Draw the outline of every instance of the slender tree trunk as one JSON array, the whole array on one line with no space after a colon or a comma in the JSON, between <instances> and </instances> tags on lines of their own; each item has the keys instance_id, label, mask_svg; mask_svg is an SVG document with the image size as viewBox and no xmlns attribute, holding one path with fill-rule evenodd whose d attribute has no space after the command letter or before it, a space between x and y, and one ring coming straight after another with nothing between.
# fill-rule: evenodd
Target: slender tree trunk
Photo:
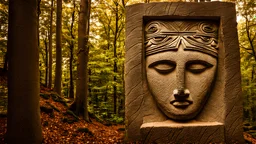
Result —
<instances>
[{"instance_id":1,"label":"slender tree trunk","mask_svg":"<svg viewBox=\"0 0 256 144\"><path fill-rule=\"evenodd\" d=\"M123 99L122 97L122 104L121 102L122 107L121 110L123 110L122 116L125 117L125 111L124 113L125 107L125 79L124 81L125 77L124 79L125 75L125 65L123 62L122 67L122 73L123 87L123 91L122 95Z\"/></svg>"},{"instance_id":2,"label":"slender tree trunk","mask_svg":"<svg viewBox=\"0 0 256 144\"><path fill-rule=\"evenodd\" d=\"M76 93L76 114L78 114L78 116L81 112L83 116L86 121L89 121L88 108L88 69L87 65L88 67L89 53L88 41L89 33L89 24L90 16L91 0L81 0L80 3L79 23L78 26L78 57L77 74Z\"/></svg>"},{"instance_id":3,"label":"slender tree trunk","mask_svg":"<svg viewBox=\"0 0 256 144\"><path fill-rule=\"evenodd\" d=\"M3 70L5 73L8 69L8 50L5 54L4 59L4 66Z\"/></svg>"},{"instance_id":4,"label":"slender tree trunk","mask_svg":"<svg viewBox=\"0 0 256 144\"><path fill-rule=\"evenodd\" d=\"M39 32L40 32L39 28L40 28L39 24L39 20L41 12L40 7L41 0L37 0L37 22L38 20L37 25L37 40L38 48L40 48L40 36ZM40 81L40 85L42 82L42 74L43 74L41 70L39 68ZM40 68L41 66L41 62L39 66Z\"/></svg>"},{"instance_id":5,"label":"slender tree trunk","mask_svg":"<svg viewBox=\"0 0 256 144\"><path fill-rule=\"evenodd\" d=\"M52 37L53 29L52 31L53 16L53 12L54 2L55 1L51 0L51 7L50 22L50 26L49 30L50 28L49 35L49 39L48 37L49 41L49 79L48 88L52 89L51 88L52 84Z\"/></svg>"},{"instance_id":6,"label":"slender tree trunk","mask_svg":"<svg viewBox=\"0 0 256 144\"><path fill-rule=\"evenodd\" d=\"M39 60L37 28L37 0L9 0L9 15L8 38L8 55L9 61L8 66L9 66L8 79L8 109L7 132L7 142L11 144L17 143L24 144L30 144L34 143L38 144L42 142L42 133L40 117L39 102Z\"/></svg>"},{"instance_id":7,"label":"slender tree trunk","mask_svg":"<svg viewBox=\"0 0 256 144\"><path fill-rule=\"evenodd\" d=\"M38 39L37 38L38 42L38 47L40 47L40 40L39 27L39 20L41 12L40 6L41 0L37 0L37 20L38 18L37 22L38 20L37 26L38 30L37 31L37 37Z\"/></svg>"},{"instance_id":8,"label":"slender tree trunk","mask_svg":"<svg viewBox=\"0 0 256 144\"><path fill-rule=\"evenodd\" d=\"M55 78L54 91L61 95L61 86L62 70L62 53L61 44L62 28L62 0L57 0L57 17L56 34L56 63Z\"/></svg>"},{"instance_id":9,"label":"slender tree trunk","mask_svg":"<svg viewBox=\"0 0 256 144\"><path fill-rule=\"evenodd\" d=\"M114 79L113 77L114 82L117 82L116 74L117 72L117 56L116 52L117 46L117 41L118 29L119 31L118 27L118 23L119 19L118 14L118 3L116 0L115 5L116 5L115 16L115 26L114 41L113 43L114 47ZM116 115L117 111L117 90L116 83L115 83L113 88L114 88L113 98L114 100L114 112Z\"/></svg>"},{"instance_id":10,"label":"slender tree trunk","mask_svg":"<svg viewBox=\"0 0 256 144\"><path fill-rule=\"evenodd\" d=\"M70 43L70 56L69 63L70 77L70 81L69 94L69 98L74 98L74 90L73 75L73 61L74 57L73 54L74 48L74 44L75 36L73 34L73 29L75 18L75 9L76 7L75 0L73 0L73 4L74 8L73 6L72 19L71 26L70 30L72 39Z\"/></svg>"},{"instance_id":11,"label":"slender tree trunk","mask_svg":"<svg viewBox=\"0 0 256 144\"><path fill-rule=\"evenodd\" d=\"M45 60L45 85L47 88L48 82L48 47L47 38L44 39L45 47L45 51L46 55Z\"/></svg>"},{"instance_id":12,"label":"slender tree trunk","mask_svg":"<svg viewBox=\"0 0 256 144\"><path fill-rule=\"evenodd\" d=\"M91 81L91 77L92 73L90 68L88 68L88 83L92 82ZM88 86L88 90L89 92L88 96L91 97L92 91L90 86Z\"/></svg>"},{"instance_id":13,"label":"slender tree trunk","mask_svg":"<svg viewBox=\"0 0 256 144\"><path fill-rule=\"evenodd\" d=\"M74 90L73 75L73 56L74 58L73 53L74 46L73 43L71 47L73 47L69 49L71 49L70 52L70 61L69 65L70 71L70 81L69 94L69 98L74 98Z\"/></svg>"}]
</instances>

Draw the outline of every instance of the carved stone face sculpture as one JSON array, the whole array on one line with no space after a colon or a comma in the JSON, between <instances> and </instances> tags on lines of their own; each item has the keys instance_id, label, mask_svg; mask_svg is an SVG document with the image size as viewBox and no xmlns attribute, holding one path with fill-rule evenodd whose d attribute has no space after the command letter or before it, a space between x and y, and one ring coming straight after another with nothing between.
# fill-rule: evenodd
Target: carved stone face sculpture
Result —
<instances>
[{"instance_id":1,"label":"carved stone face sculpture","mask_svg":"<svg viewBox=\"0 0 256 144\"><path fill-rule=\"evenodd\" d=\"M175 120L189 120L194 118L201 111L210 95L210 91L214 81L217 67L218 45L217 36L218 30L216 24L208 22L188 21L152 21L145 26L145 35L146 39L145 43L146 63L146 74L149 88L160 110L169 118Z\"/></svg>"}]
</instances>

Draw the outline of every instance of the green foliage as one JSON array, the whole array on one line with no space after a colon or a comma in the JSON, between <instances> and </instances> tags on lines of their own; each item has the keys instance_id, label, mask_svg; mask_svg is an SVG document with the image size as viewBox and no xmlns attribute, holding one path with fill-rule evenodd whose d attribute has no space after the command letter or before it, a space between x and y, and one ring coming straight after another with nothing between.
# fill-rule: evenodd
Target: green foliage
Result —
<instances>
[{"instance_id":1,"label":"green foliage","mask_svg":"<svg viewBox=\"0 0 256 144\"><path fill-rule=\"evenodd\" d=\"M256 117L255 115L256 111L256 57L256 51L255 53L256 47L256 19L253 17L256 15L256 11L255 10L256 4L254 0L237 0L236 5L237 3L238 17L239 18L238 25L239 42L240 46L241 62L242 85L243 94L244 106L244 117L247 122L251 125L255 125Z\"/></svg>"},{"instance_id":2,"label":"green foliage","mask_svg":"<svg viewBox=\"0 0 256 144\"><path fill-rule=\"evenodd\" d=\"M124 118L116 115L114 113L111 120L116 123L120 124L124 122Z\"/></svg>"},{"instance_id":3,"label":"green foliage","mask_svg":"<svg viewBox=\"0 0 256 144\"><path fill-rule=\"evenodd\" d=\"M113 96L115 92L117 96L117 109L119 117L122 115L120 112L123 108L124 96L124 35L124 8L123 4L119 0L117 8L113 1L95 1L92 5L90 41L89 69L89 109L89 110L97 116L105 120L117 121L121 121L112 115L114 108L114 104L113 106L114 98ZM118 27L116 27L116 13L118 13L118 24L117 22ZM115 61L117 66L117 72L114 71L114 65ZM114 52L115 46L116 44L116 58ZM115 38L115 32L117 32L116 39ZM116 91L114 91L114 87L116 87ZM118 11L115 10L118 9Z\"/></svg>"}]
</instances>

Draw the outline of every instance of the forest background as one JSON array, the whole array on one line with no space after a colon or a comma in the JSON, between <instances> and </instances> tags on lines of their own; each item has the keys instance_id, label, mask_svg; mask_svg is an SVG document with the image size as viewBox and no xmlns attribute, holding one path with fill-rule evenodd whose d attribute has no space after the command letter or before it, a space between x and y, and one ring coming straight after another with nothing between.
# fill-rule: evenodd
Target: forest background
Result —
<instances>
[{"instance_id":1,"label":"forest background","mask_svg":"<svg viewBox=\"0 0 256 144\"><path fill-rule=\"evenodd\" d=\"M90 113L101 119L116 123L124 123L125 97L124 79L125 75L124 67L125 43L125 6L137 3L159 2L165 0L92 0L88 7L90 7L88 25L89 32L88 41L86 45L88 49L88 56L84 59L89 61L87 66L88 82L87 108ZM58 10L56 0L39 0L38 7L38 17L39 21L38 32L39 37L38 42L39 45L40 85L52 89L65 98L72 100L76 97L78 84L77 78L79 77L78 71L79 55L80 51L78 44L78 28L80 8L80 0L63 0L61 4L62 8ZM252 125L256 125L256 53L256 4L255 0L224 0L236 3L237 13L238 32L241 57L241 63L242 85L244 105L244 120ZM0 0L0 61L1 73L8 72L8 57L7 48L8 26L8 0ZM57 26L57 11L61 13L61 26ZM57 57L60 58L61 67L57 66ZM61 48L61 53L57 55L56 47ZM3 87L1 85L1 93L7 93ZM168 2L181 1L186 0L167 0ZM60 31L60 38L56 38L58 34Z\"/></svg>"}]
</instances>

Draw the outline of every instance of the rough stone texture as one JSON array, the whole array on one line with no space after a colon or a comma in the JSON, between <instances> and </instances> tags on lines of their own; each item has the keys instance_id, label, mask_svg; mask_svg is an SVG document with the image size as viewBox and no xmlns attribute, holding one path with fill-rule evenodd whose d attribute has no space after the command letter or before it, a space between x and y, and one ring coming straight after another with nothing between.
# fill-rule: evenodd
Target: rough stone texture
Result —
<instances>
[{"instance_id":1,"label":"rough stone texture","mask_svg":"<svg viewBox=\"0 0 256 144\"><path fill-rule=\"evenodd\" d=\"M235 5L231 3L215 2L207 3L160 3L138 4L126 7L126 62L125 66L126 112L127 141L136 141L144 138L144 142L154 142L158 143L167 142L178 142L185 143L191 141L198 143L218 142L233 143L244 143L242 132L242 107L240 73L240 61L237 33L236 24L236 18ZM192 121L182 122L175 122L166 117L158 107L152 95L149 91L146 77L145 64L144 29L146 23L150 20L171 20L177 20L191 19L196 20L215 20L219 21L219 39L218 66L215 84L208 100L203 109ZM167 141L163 136L173 134L173 140L168 136ZM145 135L151 137L145 139ZM188 137L182 140L181 137ZM191 132L195 133L195 135L191 135ZM168 120L168 123L162 122ZM200 123L199 125L194 123Z\"/></svg>"}]
</instances>

